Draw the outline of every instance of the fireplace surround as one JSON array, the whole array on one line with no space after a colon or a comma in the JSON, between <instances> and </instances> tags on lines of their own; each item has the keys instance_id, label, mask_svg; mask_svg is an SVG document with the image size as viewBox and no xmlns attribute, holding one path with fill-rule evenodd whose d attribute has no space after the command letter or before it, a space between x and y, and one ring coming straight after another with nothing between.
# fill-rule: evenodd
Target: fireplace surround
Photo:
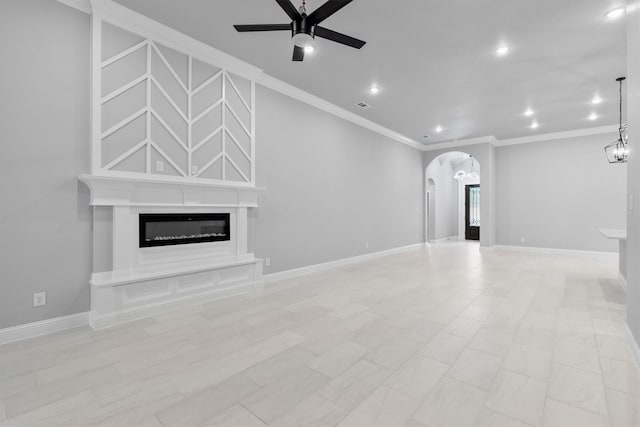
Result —
<instances>
[{"instance_id":1,"label":"fireplace surround","mask_svg":"<svg viewBox=\"0 0 640 427\"><path fill-rule=\"evenodd\" d=\"M178 182L151 177L115 177L91 175L83 175L78 178L91 189L91 204L94 208L94 271L90 279L91 293L90 325L96 330L199 303L262 289L262 260L255 257L249 247L248 210L258 207L258 194L263 190L256 187L221 185L205 182L188 181ZM147 246L141 244L140 222L142 218L164 220L171 219L217 221L228 219L222 228L228 236L214 236L216 240L190 244ZM106 258L110 262L101 261L95 258Z\"/></svg>"}]
</instances>

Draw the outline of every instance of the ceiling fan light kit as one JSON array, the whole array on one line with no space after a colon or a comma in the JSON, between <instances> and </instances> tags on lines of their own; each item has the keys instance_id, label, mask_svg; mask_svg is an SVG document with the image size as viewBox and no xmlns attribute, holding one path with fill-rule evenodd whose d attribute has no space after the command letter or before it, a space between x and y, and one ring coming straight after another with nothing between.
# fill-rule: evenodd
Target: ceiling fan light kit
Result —
<instances>
[{"instance_id":1,"label":"ceiling fan light kit","mask_svg":"<svg viewBox=\"0 0 640 427\"><path fill-rule=\"evenodd\" d=\"M314 37L309 34L300 32L293 35L292 40L294 45L302 48L313 47L315 46L315 42Z\"/></svg>"},{"instance_id":2,"label":"ceiling fan light kit","mask_svg":"<svg viewBox=\"0 0 640 427\"><path fill-rule=\"evenodd\" d=\"M315 48L315 36L358 49L364 46L366 42L320 26L320 23L353 1L354 0L329 0L309 15L306 12L306 0L302 1L302 5L298 11L290 0L275 0L293 22L289 24L264 24L234 25L235 29L240 32L283 31L291 31L294 47L292 61L303 61L305 52L310 54Z\"/></svg>"}]
</instances>

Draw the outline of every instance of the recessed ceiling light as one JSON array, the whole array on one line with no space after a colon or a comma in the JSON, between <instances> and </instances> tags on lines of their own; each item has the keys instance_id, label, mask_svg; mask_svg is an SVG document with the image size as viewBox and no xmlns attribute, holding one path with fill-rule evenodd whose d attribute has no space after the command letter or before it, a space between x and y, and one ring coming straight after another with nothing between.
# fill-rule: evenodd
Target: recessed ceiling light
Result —
<instances>
[{"instance_id":1,"label":"recessed ceiling light","mask_svg":"<svg viewBox=\"0 0 640 427\"><path fill-rule=\"evenodd\" d=\"M508 54L509 52L509 47L507 46L502 46L497 49L496 50L496 54L499 56L504 56Z\"/></svg>"},{"instance_id":2,"label":"recessed ceiling light","mask_svg":"<svg viewBox=\"0 0 640 427\"><path fill-rule=\"evenodd\" d=\"M592 99L591 103L594 104L600 104L602 102L602 98L598 96L596 96Z\"/></svg>"},{"instance_id":3,"label":"recessed ceiling light","mask_svg":"<svg viewBox=\"0 0 640 427\"><path fill-rule=\"evenodd\" d=\"M623 16L625 14L626 8L624 7L618 7L607 12L606 14L606 18L610 20L614 20L619 18Z\"/></svg>"},{"instance_id":4,"label":"recessed ceiling light","mask_svg":"<svg viewBox=\"0 0 640 427\"><path fill-rule=\"evenodd\" d=\"M430 137L430 135L423 135L424 140L425 139L429 139Z\"/></svg>"},{"instance_id":5,"label":"recessed ceiling light","mask_svg":"<svg viewBox=\"0 0 640 427\"><path fill-rule=\"evenodd\" d=\"M380 92L380 88L378 86L374 85L372 86L371 86L369 90L370 94L374 95L379 93Z\"/></svg>"},{"instance_id":6,"label":"recessed ceiling light","mask_svg":"<svg viewBox=\"0 0 640 427\"><path fill-rule=\"evenodd\" d=\"M310 54L314 52L315 51L315 47L312 45L307 45L304 47L304 51L306 54Z\"/></svg>"},{"instance_id":7,"label":"recessed ceiling light","mask_svg":"<svg viewBox=\"0 0 640 427\"><path fill-rule=\"evenodd\" d=\"M532 109L530 108L528 108L524 113L525 116L529 117L533 115L534 113Z\"/></svg>"},{"instance_id":8,"label":"recessed ceiling light","mask_svg":"<svg viewBox=\"0 0 640 427\"><path fill-rule=\"evenodd\" d=\"M594 112L589 115L588 119L592 121L596 120L598 117L598 115Z\"/></svg>"},{"instance_id":9,"label":"recessed ceiling light","mask_svg":"<svg viewBox=\"0 0 640 427\"><path fill-rule=\"evenodd\" d=\"M536 129L540 126L539 125L537 121L533 121L530 127L532 129Z\"/></svg>"},{"instance_id":10,"label":"recessed ceiling light","mask_svg":"<svg viewBox=\"0 0 640 427\"><path fill-rule=\"evenodd\" d=\"M435 130L437 133L441 133L443 130L443 128L442 127L438 125Z\"/></svg>"}]
</instances>

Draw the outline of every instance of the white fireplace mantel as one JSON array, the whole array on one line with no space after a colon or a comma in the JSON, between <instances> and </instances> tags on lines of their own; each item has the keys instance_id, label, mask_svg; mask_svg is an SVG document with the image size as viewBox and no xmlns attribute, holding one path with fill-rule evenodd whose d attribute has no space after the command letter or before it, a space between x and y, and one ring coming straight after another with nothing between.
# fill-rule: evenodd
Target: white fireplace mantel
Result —
<instances>
[{"instance_id":1,"label":"white fireplace mantel","mask_svg":"<svg viewBox=\"0 0 640 427\"><path fill-rule=\"evenodd\" d=\"M86 184L91 191L91 198L90 205L95 206L195 206L224 207L258 207L258 194L265 190L264 188L240 185L222 185L197 179L184 179L178 180L152 176L130 177L106 176L83 174L77 178Z\"/></svg>"},{"instance_id":2,"label":"white fireplace mantel","mask_svg":"<svg viewBox=\"0 0 640 427\"><path fill-rule=\"evenodd\" d=\"M106 271L94 271L91 277L91 301L90 324L95 330L202 302L262 289L262 260L255 257L248 249L248 209L258 207L258 194L265 189L248 186L221 185L201 180L175 179L151 176L138 177L82 175L78 179L87 185L91 192L91 205L109 210L112 218L107 232L94 233L94 247L111 249L111 268ZM230 217L230 240L226 241L154 247L139 247L139 215L143 213L228 213Z\"/></svg>"}]
</instances>

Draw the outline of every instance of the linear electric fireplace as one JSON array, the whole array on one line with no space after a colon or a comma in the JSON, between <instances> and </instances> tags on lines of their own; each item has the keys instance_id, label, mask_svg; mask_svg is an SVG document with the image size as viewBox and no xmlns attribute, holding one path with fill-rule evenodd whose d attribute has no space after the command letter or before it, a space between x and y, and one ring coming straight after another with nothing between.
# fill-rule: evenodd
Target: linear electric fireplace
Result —
<instances>
[{"instance_id":1,"label":"linear electric fireplace","mask_svg":"<svg viewBox=\"0 0 640 427\"><path fill-rule=\"evenodd\" d=\"M193 214L139 214L139 247L165 246L230 240L230 213L195 213Z\"/></svg>"}]
</instances>

